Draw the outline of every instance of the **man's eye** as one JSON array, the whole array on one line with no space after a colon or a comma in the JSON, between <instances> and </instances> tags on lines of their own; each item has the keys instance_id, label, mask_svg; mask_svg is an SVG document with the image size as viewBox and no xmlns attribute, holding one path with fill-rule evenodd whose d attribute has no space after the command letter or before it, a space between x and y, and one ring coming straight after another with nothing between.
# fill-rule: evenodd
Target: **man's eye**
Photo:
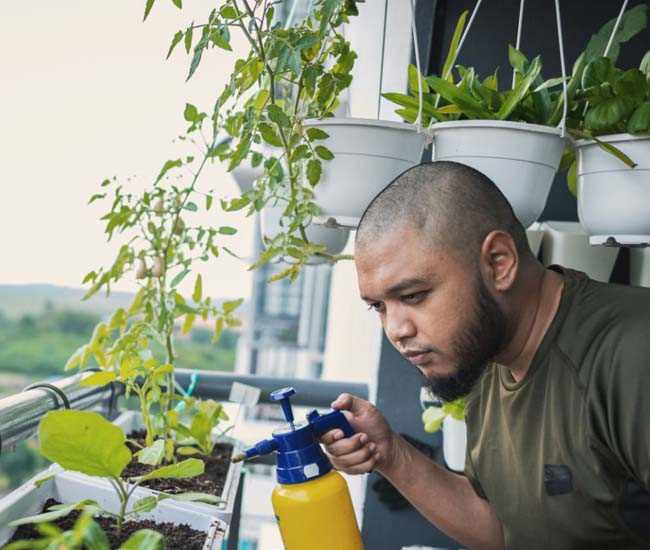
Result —
<instances>
[{"instance_id":1,"label":"man's eye","mask_svg":"<svg viewBox=\"0 0 650 550\"><path fill-rule=\"evenodd\" d=\"M373 310L377 312L381 312L382 310L382 303L380 302L374 302L376 303L372 303L368 304L368 308L369 310Z\"/></svg>"},{"instance_id":2,"label":"man's eye","mask_svg":"<svg viewBox=\"0 0 650 550\"><path fill-rule=\"evenodd\" d=\"M426 293L426 291L421 291L423 292L418 292L410 294L404 295L401 298L402 301L407 303L410 304L415 304L421 301L424 297Z\"/></svg>"}]
</instances>

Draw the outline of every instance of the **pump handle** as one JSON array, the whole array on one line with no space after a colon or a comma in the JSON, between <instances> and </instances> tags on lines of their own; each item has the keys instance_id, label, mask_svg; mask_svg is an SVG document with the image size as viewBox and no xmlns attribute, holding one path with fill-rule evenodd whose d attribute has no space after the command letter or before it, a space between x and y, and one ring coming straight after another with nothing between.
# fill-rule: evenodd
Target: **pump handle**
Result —
<instances>
[{"instance_id":1,"label":"pump handle","mask_svg":"<svg viewBox=\"0 0 650 550\"><path fill-rule=\"evenodd\" d=\"M342 429L345 438L350 437L356 433L345 416L341 411L335 410L325 414L321 415L315 410L307 414L307 418L312 427L314 433L319 437L334 429Z\"/></svg>"}]
</instances>

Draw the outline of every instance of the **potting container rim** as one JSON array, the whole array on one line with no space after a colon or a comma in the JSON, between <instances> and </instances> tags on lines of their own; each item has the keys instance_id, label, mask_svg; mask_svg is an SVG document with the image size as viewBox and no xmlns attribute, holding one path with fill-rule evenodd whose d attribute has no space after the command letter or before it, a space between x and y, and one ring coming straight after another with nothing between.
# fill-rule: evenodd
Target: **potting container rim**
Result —
<instances>
[{"instance_id":1,"label":"potting container rim","mask_svg":"<svg viewBox=\"0 0 650 550\"><path fill-rule=\"evenodd\" d=\"M304 126L308 127L315 126L349 126L362 127L387 128L402 131L413 132L417 132L416 126L408 123L403 122L382 120L349 117L349 118L336 117L331 118L317 119L308 119L304 121Z\"/></svg>"},{"instance_id":2,"label":"potting container rim","mask_svg":"<svg viewBox=\"0 0 650 550\"><path fill-rule=\"evenodd\" d=\"M626 133L620 133L618 134L612 134L600 136L597 136L598 140L608 143L614 143L621 142L650 140L650 134L643 134L637 135ZM597 145L597 142L591 139L583 139L574 141L577 148L593 145Z\"/></svg>"},{"instance_id":3,"label":"potting container rim","mask_svg":"<svg viewBox=\"0 0 650 550\"><path fill-rule=\"evenodd\" d=\"M505 121L497 120L461 120L455 121L440 122L433 124L431 128L434 134L436 130L440 129L459 128L480 128L503 129L510 129L520 131L549 134L561 137L562 132L560 128L522 122Z\"/></svg>"}]
</instances>

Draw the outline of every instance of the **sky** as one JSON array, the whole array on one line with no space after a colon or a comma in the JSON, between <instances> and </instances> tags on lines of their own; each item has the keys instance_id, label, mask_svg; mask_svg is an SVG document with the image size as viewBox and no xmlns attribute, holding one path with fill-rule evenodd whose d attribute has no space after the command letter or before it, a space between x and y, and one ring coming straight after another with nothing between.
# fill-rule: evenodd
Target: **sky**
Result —
<instances>
[{"instance_id":1,"label":"sky","mask_svg":"<svg viewBox=\"0 0 650 550\"><path fill-rule=\"evenodd\" d=\"M26 0L3 4L0 22L0 283L47 283L78 287L86 272L112 262L118 243L106 243L100 218L108 205L86 203L104 178L115 175L119 178L135 177L140 186L154 179L166 159L178 157L183 150L171 141L184 130L183 109L187 101L207 110L225 83L237 54L245 51L244 39L233 35L235 52L210 51L192 80L185 82L189 60L180 46L169 61L164 60L173 34L191 21L205 20L214 2L197 0L181 12L168 0L157 0L148 21L142 22L145 0L113 0L109 2ZM205 290L214 296L249 297L252 280L245 261L223 256L202 268ZM213 208L215 213L201 221L238 227L240 232L224 243L244 257L252 253L254 221L239 214L225 214ZM223 166L214 166L206 175L204 186L217 188L220 195L230 198L238 193L236 185ZM135 285L132 277L116 289L133 290Z\"/></svg>"}]
</instances>

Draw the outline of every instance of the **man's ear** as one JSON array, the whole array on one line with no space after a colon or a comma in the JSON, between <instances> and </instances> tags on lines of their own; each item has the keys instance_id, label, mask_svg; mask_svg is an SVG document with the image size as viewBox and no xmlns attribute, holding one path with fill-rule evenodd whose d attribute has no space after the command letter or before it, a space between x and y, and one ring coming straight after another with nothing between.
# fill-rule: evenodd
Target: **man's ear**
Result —
<instances>
[{"instance_id":1,"label":"man's ear","mask_svg":"<svg viewBox=\"0 0 650 550\"><path fill-rule=\"evenodd\" d=\"M513 286L516 279L520 263L520 259L515 242L510 234L501 230L497 230L489 233L485 238L482 244L480 258L481 271L487 284L491 286L498 292L504 292L508 290Z\"/></svg>"}]
</instances>

